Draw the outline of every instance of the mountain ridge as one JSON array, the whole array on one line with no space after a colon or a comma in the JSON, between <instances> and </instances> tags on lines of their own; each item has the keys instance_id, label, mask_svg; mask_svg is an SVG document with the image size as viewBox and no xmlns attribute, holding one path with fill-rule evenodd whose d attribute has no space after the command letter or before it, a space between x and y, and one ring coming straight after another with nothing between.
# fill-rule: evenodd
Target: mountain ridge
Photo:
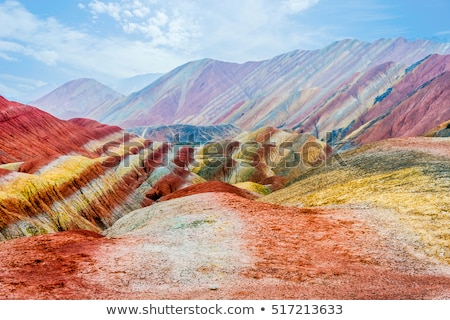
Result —
<instances>
[{"instance_id":1,"label":"mountain ridge","mask_svg":"<svg viewBox=\"0 0 450 320\"><path fill-rule=\"evenodd\" d=\"M241 63L224 62L206 58L186 63L163 75L143 89L100 106L87 110L83 116L127 128L146 126L183 124L198 125L233 124L244 130L254 130L268 125L312 134L323 140L333 137L339 141L364 127L374 123L376 111L381 106L386 109L388 100L397 105L409 97L400 95L395 86L413 77L424 78L436 68L427 62L433 54L441 54L442 58L433 58L439 66L439 59L446 60L445 55L450 54L450 44L421 40L409 41L403 38L390 39L380 39L373 42L364 42L353 39L336 41L321 49L313 50L295 50L266 60ZM420 135L440 124L432 120L422 131L409 130ZM391 137L402 135L404 131L392 132ZM418 83L416 90L425 83ZM355 138L355 143L362 141Z\"/></svg>"}]
</instances>

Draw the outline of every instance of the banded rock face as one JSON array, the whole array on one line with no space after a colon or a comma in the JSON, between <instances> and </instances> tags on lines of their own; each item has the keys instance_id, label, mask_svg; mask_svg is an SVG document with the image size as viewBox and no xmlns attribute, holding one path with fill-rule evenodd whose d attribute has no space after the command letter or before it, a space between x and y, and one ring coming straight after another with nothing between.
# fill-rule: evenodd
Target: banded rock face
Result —
<instances>
[{"instance_id":1,"label":"banded rock face","mask_svg":"<svg viewBox=\"0 0 450 320\"><path fill-rule=\"evenodd\" d=\"M355 132L347 138L358 144L362 144L394 137L411 137L423 135L437 126L450 119L450 55L445 56L431 55L410 68L402 79L392 86L383 98L364 114L367 123L354 131Z\"/></svg>"},{"instance_id":2,"label":"banded rock face","mask_svg":"<svg viewBox=\"0 0 450 320\"><path fill-rule=\"evenodd\" d=\"M51 115L33 107L14 102L9 101L0 96L0 106L1 144L0 163L7 163L32 160L38 158L45 158L64 154L73 153L86 156L93 156L98 155L99 150L84 146L96 140L102 139L109 136L114 139L114 136L120 136L121 128L110 126L103 126L91 120L91 127L82 127L77 125L76 121L69 122L60 120Z\"/></svg>"},{"instance_id":3,"label":"banded rock face","mask_svg":"<svg viewBox=\"0 0 450 320\"><path fill-rule=\"evenodd\" d=\"M108 142L123 146L122 153L116 152L122 162L130 156L124 142L124 132L118 127L107 126L88 119L75 119L71 121L60 120L36 108L9 101L0 96L0 161L0 240L36 234L75 229L82 229L98 231L107 226L126 213L140 207L139 195L135 189L129 187L130 178L141 182L145 180L145 172L136 170L118 170L120 166L114 167L105 166L104 162L109 156L104 152L111 150L103 148ZM130 137L130 141L138 140L138 137Z\"/></svg>"},{"instance_id":4,"label":"banded rock face","mask_svg":"<svg viewBox=\"0 0 450 320\"><path fill-rule=\"evenodd\" d=\"M232 140L225 140L207 144L198 149L195 154L195 160L190 166L190 170L209 181L217 180L233 184L248 182L258 183L262 185L270 185L272 189L277 189L281 185L294 179L301 174L315 167L325 165L326 160L332 150L327 145L308 134L300 134L295 132L282 130L271 127L264 127L257 130L240 134Z\"/></svg>"},{"instance_id":5,"label":"banded rock face","mask_svg":"<svg viewBox=\"0 0 450 320\"><path fill-rule=\"evenodd\" d=\"M0 240L65 230L84 229L98 232L112 225L116 220L129 212L151 203L144 195L159 180L152 175L156 168L164 165L176 169L169 158L167 163L155 162L159 149L152 142L127 133L118 127L104 125L92 120L80 118L64 121L36 108L7 100L0 96Z\"/></svg>"}]
</instances>

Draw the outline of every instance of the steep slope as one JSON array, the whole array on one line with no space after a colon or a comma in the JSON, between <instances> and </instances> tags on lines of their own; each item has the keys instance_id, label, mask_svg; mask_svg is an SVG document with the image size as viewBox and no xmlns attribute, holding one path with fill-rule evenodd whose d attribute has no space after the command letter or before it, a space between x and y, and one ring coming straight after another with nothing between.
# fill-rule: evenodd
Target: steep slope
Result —
<instances>
[{"instance_id":1,"label":"steep slope","mask_svg":"<svg viewBox=\"0 0 450 320\"><path fill-rule=\"evenodd\" d=\"M51 115L36 108L18 103L9 101L0 96L0 163L7 163L32 160L38 158L44 158L67 154L74 153L86 156L91 156L95 155L95 150L89 150L82 147L86 144L94 140L101 139L118 133L122 130L118 127L97 125L90 128L85 127L81 127L74 122L69 122L58 119Z\"/></svg>"},{"instance_id":2,"label":"steep slope","mask_svg":"<svg viewBox=\"0 0 450 320\"><path fill-rule=\"evenodd\" d=\"M341 133L360 123L354 123L372 107L374 101L408 74L411 66L431 53L450 54L450 45L423 41L408 42L403 38L397 39L382 39L369 44L355 40L345 40L336 42L321 50L309 51L295 51L265 61L242 64L232 64L206 59L185 64L165 75L146 88L123 99L103 114L96 112L91 117L110 123L121 124L124 128L144 125L181 123L199 125L226 123L232 123L245 130L255 129L265 126L292 128L324 138L327 132L340 129Z\"/></svg>"},{"instance_id":3,"label":"steep slope","mask_svg":"<svg viewBox=\"0 0 450 320\"><path fill-rule=\"evenodd\" d=\"M78 117L85 117L94 110L98 108L107 108L117 100L123 97L123 95L104 85L95 80L83 78L71 81L57 88L41 98L30 103L52 114L57 117L64 119L68 119Z\"/></svg>"},{"instance_id":4,"label":"steep slope","mask_svg":"<svg viewBox=\"0 0 450 320\"><path fill-rule=\"evenodd\" d=\"M123 99L114 105L107 112L94 112L89 116L99 119L107 123L120 123L123 128L141 126L171 124L178 123L185 119L201 118L206 103L215 97L232 89L237 96L243 99L248 95L244 88L236 87L236 84L260 63L254 62L249 62L241 65L239 64L216 61L209 59L205 59L188 63L179 67L158 79L147 87ZM205 118L202 124L207 125L212 123ZM127 115L123 114L125 109L129 109ZM191 124L200 124L197 120Z\"/></svg>"},{"instance_id":5,"label":"steep slope","mask_svg":"<svg viewBox=\"0 0 450 320\"><path fill-rule=\"evenodd\" d=\"M367 124L347 139L359 144L395 137L409 137L422 135L438 125L449 119L450 105L450 56L431 55L410 68L404 78L389 89L383 98L364 114Z\"/></svg>"}]
</instances>

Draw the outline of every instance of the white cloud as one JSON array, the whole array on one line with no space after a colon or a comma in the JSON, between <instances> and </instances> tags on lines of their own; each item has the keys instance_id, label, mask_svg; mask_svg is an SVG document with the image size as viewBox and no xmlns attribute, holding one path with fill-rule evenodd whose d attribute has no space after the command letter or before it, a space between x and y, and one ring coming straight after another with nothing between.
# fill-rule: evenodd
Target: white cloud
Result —
<instances>
[{"instance_id":1,"label":"white cloud","mask_svg":"<svg viewBox=\"0 0 450 320\"><path fill-rule=\"evenodd\" d=\"M58 58L58 54L53 50L44 49L40 48L34 48L33 46L23 45L19 43L11 41L0 41L0 57L8 61L17 61L17 58L10 56L13 54L17 54L17 53L32 57L33 57L37 60L42 62L48 65L55 65Z\"/></svg>"},{"instance_id":2,"label":"white cloud","mask_svg":"<svg viewBox=\"0 0 450 320\"><path fill-rule=\"evenodd\" d=\"M161 11L157 11L155 16L150 19L151 24L158 26L165 26L169 22L169 18L165 13Z\"/></svg>"},{"instance_id":3,"label":"white cloud","mask_svg":"<svg viewBox=\"0 0 450 320\"><path fill-rule=\"evenodd\" d=\"M54 19L40 20L25 9L21 4L16 1L8 1L0 5L0 53L3 58L10 61L18 59L12 55L21 54L31 57L48 65L55 65L58 59L58 53L54 50L50 49L52 45L48 46L47 40L52 39L51 35L57 33L61 33L61 39L65 36L64 32L67 28L61 25Z\"/></svg>"},{"instance_id":4,"label":"white cloud","mask_svg":"<svg viewBox=\"0 0 450 320\"><path fill-rule=\"evenodd\" d=\"M40 26L41 22L36 18L22 6L19 2L15 1L6 1L0 5L0 38L6 38L11 37L18 38L22 40L26 40L25 34L30 34L35 32Z\"/></svg>"},{"instance_id":5,"label":"white cloud","mask_svg":"<svg viewBox=\"0 0 450 320\"><path fill-rule=\"evenodd\" d=\"M17 61L17 59L5 53L0 53L0 59L1 59L12 62L13 61Z\"/></svg>"},{"instance_id":6,"label":"white cloud","mask_svg":"<svg viewBox=\"0 0 450 320\"><path fill-rule=\"evenodd\" d=\"M36 90L46 90L48 84L42 81L34 79L19 77L13 75L5 74L0 74L0 94L14 100L20 99L23 102L27 102L31 100L27 98L27 94L35 91ZM38 96L42 96L45 92L41 92L43 93Z\"/></svg>"},{"instance_id":7,"label":"white cloud","mask_svg":"<svg viewBox=\"0 0 450 320\"><path fill-rule=\"evenodd\" d=\"M121 19L121 12L124 8L118 3L111 2L107 3L101 2L103 1L94 0L88 4L88 6L91 10L94 16L94 18L98 18L99 13L100 14L106 14L110 16L116 20L116 21L120 21Z\"/></svg>"},{"instance_id":8,"label":"white cloud","mask_svg":"<svg viewBox=\"0 0 450 320\"><path fill-rule=\"evenodd\" d=\"M202 22L204 37L206 41L202 42L202 52L204 56L238 62L267 59L279 54L298 49L313 49L320 48L324 43L328 43L327 29L314 27L308 23L299 20L293 13L300 9L297 2L273 0L228 0L223 2L217 1L210 1L211 5L203 9L202 16ZM299 1L303 3L302 8L306 8L304 1ZM314 2L308 2L309 7ZM292 6L290 10L288 5ZM314 3L319 3L315 0Z\"/></svg>"},{"instance_id":9,"label":"white cloud","mask_svg":"<svg viewBox=\"0 0 450 320\"><path fill-rule=\"evenodd\" d=\"M20 83L35 87L41 87L47 85L47 83L40 80L33 79L15 76L13 75L4 74L0 74L0 79L6 80L10 82L20 82Z\"/></svg>"},{"instance_id":10,"label":"white cloud","mask_svg":"<svg viewBox=\"0 0 450 320\"><path fill-rule=\"evenodd\" d=\"M295 14L308 9L318 4L320 0L284 0L282 3L282 9L285 13L290 14Z\"/></svg>"},{"instance_id":11,"label":"white cloud","mask_svg":"<svg viewBox=\"0 0 450 320\"><path fill-rule=\"evenodd\" d=\"M21 92L4 84L0 82L0 95L4 96L7 98L13 98L21 94Z\"/></svg>"}]
</instances>

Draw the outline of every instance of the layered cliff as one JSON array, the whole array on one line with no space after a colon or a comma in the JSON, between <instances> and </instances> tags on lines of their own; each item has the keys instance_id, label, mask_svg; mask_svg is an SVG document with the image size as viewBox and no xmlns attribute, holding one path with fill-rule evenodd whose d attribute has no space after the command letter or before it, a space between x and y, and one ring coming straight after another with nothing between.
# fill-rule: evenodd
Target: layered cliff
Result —
<instances>
[{"instance_id":1,"label":"layered cliff","mask_svg":"<svg viewBox=\"0 0 450 320\"><path fill-rule=\"evenodd\" d=\"M269 127L264 127L257 130L240 134L233 140L223 140L207 144L198 149L195 155L195 160L190 166L191 170L207 180L217 180L234 184L245 182L253 182L265 185L270 185L274 188L294 179L299 175L314 167L325 165L326 160L331 151L327 145L308 134L301 134Z\"/></svg>"}]
</instances>

